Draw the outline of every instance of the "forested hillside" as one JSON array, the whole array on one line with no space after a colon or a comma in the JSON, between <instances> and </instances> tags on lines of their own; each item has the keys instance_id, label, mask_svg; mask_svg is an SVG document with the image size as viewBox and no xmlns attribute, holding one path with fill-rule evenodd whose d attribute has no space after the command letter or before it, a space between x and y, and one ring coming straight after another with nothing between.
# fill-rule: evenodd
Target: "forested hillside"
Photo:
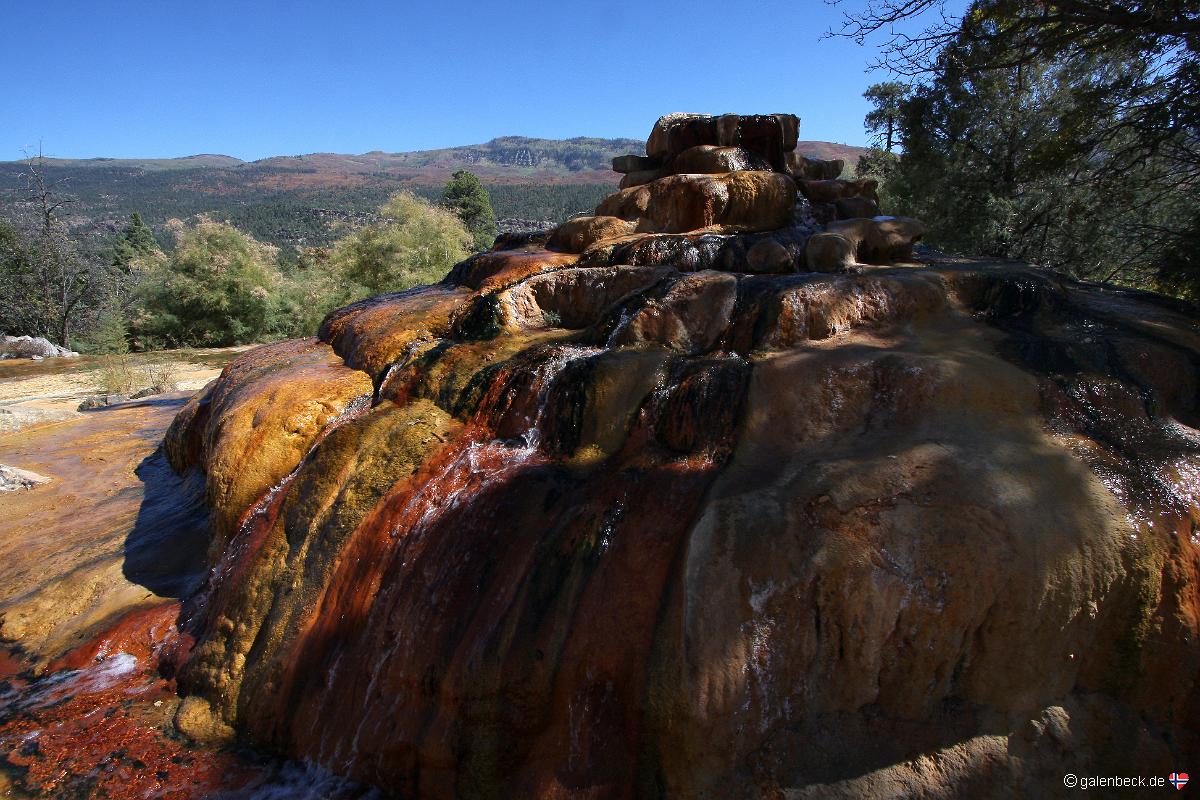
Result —
<instances>
[{"instance_id":1,"label":"forested hillside","mask_svg":"<svg viewBox=\"0 0 1200 800\"><path fill-rule=\"evenodd\" d=\"M610 170L613 156L641 152L644 143L630 139L573 138L565 141L502 136L485 144L407 153L374 152L361 155L318 154L273 157L250 163L223 155L200 155L174 159L47 159L44 168L48 179L76 201L65 210L65 222L75 228L93 226L109 234L123 226L132 213L138 212L165 245L164 226L169 218L186 219L201 214L230 223L259 239L284 248L328 244L351 226L370 220L374 211L393 193L403 189L435 202L454 171L467 168L485 183L497 217L556 221L592 208L613 189L620 176ZM0 162L0 204L19 202L23 162ZM825 142L800 142L798 150L818 158L844 158L852 165L864 149Z\"/></svg>"}]
</instances>

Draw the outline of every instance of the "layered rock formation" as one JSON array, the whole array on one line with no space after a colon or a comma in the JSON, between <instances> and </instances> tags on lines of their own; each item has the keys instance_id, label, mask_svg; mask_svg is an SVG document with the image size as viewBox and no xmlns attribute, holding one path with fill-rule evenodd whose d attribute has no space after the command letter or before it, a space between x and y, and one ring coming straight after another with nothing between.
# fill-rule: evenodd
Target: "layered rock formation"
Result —
<instances>
[{"instance_id":1,"label":"layered rock formation","mask_svg":"<svg viewBox=\"0 0 1200 800\"><path fill-rule=\"evenodd\" d=\"M214 532L208 585L184 607L182 644L169 660L187 697L179 726L199 739L232 731L245 740L411 797L764 797L1055 793L1064 774L1164 774L1195 760L1200 713L1196 528L1200 518L1200 333L1192 309L1152 295L1102 289L1029 267L968 262L871 266L907 254L921 227L914 219L837 217L839 200L874 201L869 184L836 181L841 167L796 159L794 116L663 117L642 156L617 159L629 183L589 217L567 222L545 240L511 237L456 267L441 284L369 299L331 313L315 338L248 351L179 415L166 440L173 466L205 471Z\"/></svg>"}]
</instances>

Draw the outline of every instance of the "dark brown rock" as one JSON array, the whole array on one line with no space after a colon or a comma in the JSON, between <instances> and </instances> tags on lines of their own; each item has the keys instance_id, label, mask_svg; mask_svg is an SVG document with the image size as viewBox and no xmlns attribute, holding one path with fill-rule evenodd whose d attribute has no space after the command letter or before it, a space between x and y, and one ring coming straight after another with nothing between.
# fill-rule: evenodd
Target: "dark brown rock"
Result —
<instances>
[{"instance_id":1,"label":"dark brown rock","mask_svg":"<svg viewBox=\"0 0 1200 800\"><path fill-rule=\"evenodd\" d=\"M835 202L835 206L838 219L871 218L882 215L877 201L868 197L849 197L839 199Z\"/></svg>"},{"instance_id":2,"label":"dark brown rock","mask_svg":"<svg viewBox=\"0 0 1200 800\"><path fill-rule=\"evenodd\" d=\"M715 174L739 171L769 171L773 168L768 160L754 152L743 147L725 147L709 145L700 145L681 152L670 164L670 171L674 174L694 173Z\"/></svg>"},{"instance_id":3,"label":"dark brown rock","mask_svg":"<svg viewBox=\"0 0 1200 800\"><path fill-rule=\"evenodd\" d=\"M661 166L661 162L652 158L634 155L622 155L614 158L612 162L613 171L624 174L657 169Z\"/></svg>"},{"instance_id":4,"label":"dark brown rock","mask_svg":"<svg viewBox=\"0 0 1200 800\"><path fill-rule=\"evenodd\" d=\"M864 198L874 201L878 206L878 197L877 193L878 181L873 179L849 180L834 179L832 180L798 180L797 182L802 193L811 201L815 203L835 203L839 200L849 198Z\"/></svg>"},{"instance_id":5,"label":"dark brown rock","mask_svg":"<svg viewBox=\"0 0 1200 800\"><path fill-rule=\"evenodd\" d=\"M724 115L720 117L692 114L672 114L659 118L647 142L647 154L652 158L667 160L692 147L701 145L720 146L740 146L766 159L774 170L784 172L788 169L785 154L795 149L800 121L793 115L784 114L766 115Z\"/></svg>"}]
</instances>

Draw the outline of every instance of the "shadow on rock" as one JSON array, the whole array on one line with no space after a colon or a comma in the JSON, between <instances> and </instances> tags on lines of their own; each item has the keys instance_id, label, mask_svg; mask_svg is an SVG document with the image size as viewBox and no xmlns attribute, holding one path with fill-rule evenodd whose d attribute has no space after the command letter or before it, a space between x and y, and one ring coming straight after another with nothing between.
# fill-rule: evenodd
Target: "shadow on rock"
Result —
<instances>
[{"instance_id":1,"label":"shadow on rock","mask_svg":"<svg viewBox=\"0 0 1200 800\"><path fill-rule=\"evenodd\" d=\"M208 514L204 499L204 479L196 469L181 477L173 472L161 447L141 462L135 472L144 485L144 496L135 522L125 541L123 575L130 581L141 585L163 597L179 598L191 595L203 580L208 540Z\"/></svg>"}]
</instances>

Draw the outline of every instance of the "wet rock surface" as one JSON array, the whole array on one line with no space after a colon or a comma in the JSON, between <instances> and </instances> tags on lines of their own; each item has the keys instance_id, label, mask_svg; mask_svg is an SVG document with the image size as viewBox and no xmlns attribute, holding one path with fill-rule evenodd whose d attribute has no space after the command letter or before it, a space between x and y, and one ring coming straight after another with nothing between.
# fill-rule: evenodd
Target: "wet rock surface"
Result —
<instances>
[{"instance_id":1,"label":"wet rock surface","mask_svg":"<svg viewBox=\"0 0 1200 800\"><path fill-rule=\"evenodd\" d=\"M43 666L97 634L126 613L193 593L202 581L208 534L202 482L197 475L181 478L172 471L159 448L164 432L188 398L178 394L101 409L51 427L0 435L0 461L51 480L25 491L5 493L0 524L0 641L17 645L32 663Z\"/></svg>"}]
</instances>

